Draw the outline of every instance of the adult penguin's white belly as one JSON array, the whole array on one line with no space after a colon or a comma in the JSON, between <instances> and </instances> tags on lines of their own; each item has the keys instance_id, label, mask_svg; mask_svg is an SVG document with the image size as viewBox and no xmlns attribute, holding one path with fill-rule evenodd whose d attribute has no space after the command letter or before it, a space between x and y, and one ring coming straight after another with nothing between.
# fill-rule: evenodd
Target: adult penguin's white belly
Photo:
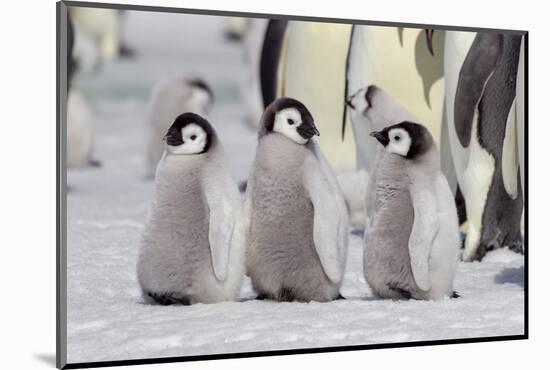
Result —
<instances>
[{"instance_id":1,"label":"adult penguin's white belly","mask_svg":"<svg viewBox=\"0 0 550 370\"><path fill-rule=\"evenodd\" d=\"M467 210L468 227L467 232L466 248L473 250L477 246L481 233L481 229L483 209L490 186L495 165L493 157L480 145L477 136L478 127L477 123L472 123L471 138L469 146L463 147L457 134L455 123L455 101L460 72L467 55L476 36L476 32L463 32L447 31L445 42L445 59L444 63L445 77L447 123L451 152L458 182L463 194Z\"/></svg>"},{"instance_id":2,"label":"adult penguin's white belly","mask_svg":"<svg viewBox=\"0 0 550 370\"><path fill-rule=\"evenodd\" d=\"M285 83L286 75L288 60L288 34L289 36L288 28L286 28L282 36L282 42L279 54L279 58L277 62L276 73L276 79L275 96L280 97L287 96Z\"/></svg>"},{"instance_id":3,"label":"adult penguin's white belly","mask_svg":"<svg viewBox=\"0 0 550 370\"><path fill-rule=\"evenodd\" d=\"M469 148L465 148L461 145L455 130L454 110L454 106L460 71L476 35L475 32L454 32L448 31L446 35L445 45L446 44L444 67L445 71L445 79L447 122L449 130L450 145L452 149L454 163L460 182L462 179L460 174L465 171L469 160ZM471 144L477 144L478 140L474 140ZM477 125L475 125L472 131L477 129ZM480 151L481 147L475 149Z\"/></svg>"},{"instance_id":4,"label":"adult penguin's white belly","mask_svg":"<svg viewBox=\"0 0 550 370\"><path fill-rule=\"evenodd\" d=\"M524 185L525 170L524 163L524 148L525 140L524 136L525 114L524 107L525 91L525 37L523 37L521 45L516 86L516 115L517 119L516 123L517 127L517 141L519 162L521 181L521 187L523 191L524 195L526 191Z\"/></svg>"},{"instance_id":5,"label":"adult penguin's white belly","mask_svg":"<svg viewBox=\"0 0 550 370\"><path fill-rule=\"evenodd\" d=\"M360 89L373 85L381 89L405 109L428 129L438 144L440 140L444 101L443 59L444 31L434 30L432 41L433 55L429 51L425 29L371 26L355 26L349 52L349 62L347 74L348 82L348 97ZM368 148L377 146L368 136L369 132L399 122L366 122L351 114L356 143L360 147L359 154L367 158L357 159L365 164L371 163L376 151Z\"/></svg>"},{"instance_id":6,"label":"adult penguin's white belly","mask_svg":"<svg viewBox=\"0 0 550 370\"><path fill-rule=\"evenodd\" d=\"M245 108L245 121L253 127L257 127L264 109L262 95L260 77L260 63L263 43L268 22L266 19L250 19L246 30L244 34L242 49L243 53L243 61L246 67L244 76L241 82L241 92L242 102Z\"/></svg>"},{"instance_id":7,"label":"adult penguin's white belly","mask_svg":"<svg viewBox=\"0 0 550 370\"><path fill-rule=\"evenodd\" d=\"M516 129L517 149L522 193L525 201L525 195L526 191L524 183L525 173L524 161L525 149L525 138L524 134L525 116L525 79L525 35L522 39L519 58L518 71L516 83ZM522 237L524 234L524 213L521 220L521 227Z\"/></svg>"},{"instance_id":8,"label":"adult penguin's white belly","mask_svg":"<svg viewBox=\"0 0 550 370\"><path fill-rule=\"evenodd\" d=\"M282 95L297 99L304 103L312 113L316 125L320 132L319 143L323 152L331 165L336 172L351 170L355 168L355 144L351 130L348 130L342 141L342 122L344 118L345 102L345 76L347 54L351 29L350 25L307 22L289 22L287 30L287 38L283 65L284 65L282 82L282 87L277 90Z\"/></svg>"}]
</instances>

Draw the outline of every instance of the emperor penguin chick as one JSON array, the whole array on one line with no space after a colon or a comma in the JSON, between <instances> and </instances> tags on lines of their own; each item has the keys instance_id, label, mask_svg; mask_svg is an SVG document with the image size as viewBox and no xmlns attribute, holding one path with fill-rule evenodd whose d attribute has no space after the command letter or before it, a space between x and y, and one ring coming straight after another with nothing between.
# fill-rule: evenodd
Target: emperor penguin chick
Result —
<instances>
[{"instance_id":1,"label":"emperor penguin chick","mask_svg":"<svg viewBox=\"0 0 550 370\"><path fill-rule=\"evenodd\" d=\"M249 178L244 207L245 218L247 226L247 268L253 287L261 297L282 301L329 301L338 298L344 272L347 248L348 228L348 217L345 202L334 173L312 137L319 134L311 114L303 104L291 98L279 98L267 107L261 119L258 145L252 172Z\"/></svg>"},{"instance_id":2,"label":"emperor penguin chick","mask_svg":"<svg viewBox=\"0 0 550 370\"><path fill-rule=\"evenodd\" d=\"M145 299L163 304L179 303L183 304L208 303L238 299L244 271L244 240L240 222L241 208L241 198L236 184L229 174L221 145L214 130L207 120L194 113L186 113L178 116L165 135L166 149L157 169L153 202L143 231L137 268L138 278Z\"/></svg>"},{"instance_id":3,"label":"emperor penguin chick","mask_svg":"<svg viewBox=\"0 0 550 370\"><path fill-rule=\"evenodd\" d=\"M458 217L453 197L447 181L440 169L439 158L436 146L429 131L422 125L406 121L371 133L384 147L377 157L369 184L366 201L367 221L364 247L364 270L367 281L375 294L383 298L439 300L446 296L453 297L453 281L458 262L460 242Z\"/></svg>"},{"instance_id":4,"label":"emperor penguin chick","mask_svg":"<svg viewBox=\"0 0 550 370\"><path fill-rule=\"evenodd\" d=\"M154 87L149 100L148 125L146 133L146 148L145 153L146 175L150 177L154 176L156 167L164 151L164 144L162 140L171 123L181 114L185 112L192 112L203 116L208 113L213 101L213 93L206 83L199 79L193 79L189 80L181 78L158 82Z\"/></svg>"}]
</instances>

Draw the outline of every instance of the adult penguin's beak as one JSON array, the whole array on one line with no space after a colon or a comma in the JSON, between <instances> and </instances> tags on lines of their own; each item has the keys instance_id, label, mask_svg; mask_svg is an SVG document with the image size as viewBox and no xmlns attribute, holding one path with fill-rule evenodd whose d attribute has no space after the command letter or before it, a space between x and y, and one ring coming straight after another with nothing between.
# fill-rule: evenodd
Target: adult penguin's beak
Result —
<instances>
[{"instance_id":1,"label":"adult penguin's beak","mask_svg":"<svg viewBox=\"0 0 550 370\"><path fill-rule=\"evenodd\" d=\"M434 29L428 28L430 29L425 29L425 30L427 45L429 51L432 56L434 55L433 46L433 39Z\"/></svg>"}]
</instances>

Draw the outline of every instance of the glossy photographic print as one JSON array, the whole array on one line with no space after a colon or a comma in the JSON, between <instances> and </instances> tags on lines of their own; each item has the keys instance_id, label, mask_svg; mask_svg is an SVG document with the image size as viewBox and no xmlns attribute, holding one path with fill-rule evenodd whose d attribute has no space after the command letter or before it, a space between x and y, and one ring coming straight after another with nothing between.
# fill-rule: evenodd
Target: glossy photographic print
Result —
<instances>
[{"instance_id":1,"label":"glossy photographic print","mask_svg":"<svg viewBox=\"0 0 550 370\"><path fill-rule=\"evenodd\" d=\"M70 2L58 2L58 300L57 367L69 368L456 343L527 338L527 108L527 31L391 23L276 15Z\"/></svg>"}]
</instances>

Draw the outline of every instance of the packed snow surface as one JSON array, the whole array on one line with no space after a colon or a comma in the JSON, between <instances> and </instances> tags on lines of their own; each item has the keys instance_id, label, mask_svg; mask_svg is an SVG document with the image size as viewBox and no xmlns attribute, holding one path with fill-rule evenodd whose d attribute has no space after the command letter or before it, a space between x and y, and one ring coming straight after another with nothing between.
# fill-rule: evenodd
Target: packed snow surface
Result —
<instances>
[{"instance_id":1,"label":"packed snow surface","mask_svg":"<svg viewBox=\"0 0 550 370\"><path fill-rule=\"evenodd\" d=\"M147 305L142 301L136 278L136 266L139 236L151 200L153 182L144 178L144 155L146 104L150 88L158 79L179 75L204 77L212 86L216 97L215 106L209 118L219 131L233 175L239 181L246 179L255 153L256 132L244 124L238 86L244 68L239 47L224 40L222 19L217 17L138 12L127 12L124 38L139 52L135 59L124 59L105 65L95 74L78 76L76 86L86 98L93 112L96 135L95 157L103 163L101 168L68 171L68 218L68 361L82 362L336 346L524 334L524 258L505 249L490 253L482 263L460 263L455 288L463 297L435 302L377 300L366 284L362 270L362 243L360 235L351 234L346 272L341 292L347 299L324 303L279 303L255 300L249 279L245 278L240 302L187 306L169 306Z\"/></svg>"}]
</instances>

